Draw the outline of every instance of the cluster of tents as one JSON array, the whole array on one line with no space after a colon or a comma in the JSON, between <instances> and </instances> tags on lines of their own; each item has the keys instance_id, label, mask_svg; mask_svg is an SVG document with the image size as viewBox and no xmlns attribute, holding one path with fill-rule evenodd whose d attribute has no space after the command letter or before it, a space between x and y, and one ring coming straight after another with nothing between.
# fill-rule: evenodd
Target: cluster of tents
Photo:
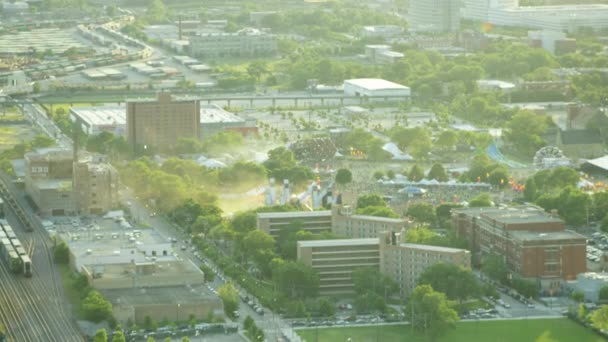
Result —
<instances>
[{"instance_id":1,"label":"cluster of tents","mask_svg":"<svg viewBox=\"0 0 608 342\"><path fill-rule=\"evenodd\" d=\"M404 186L403 188L398 191L399 193L414 194L419 194L421 195L427 192L426 188L433 187L445 187L453 189L454 188L467 188L490 189L491 185L487 183L478 182L458 182L455 180L451 180L443 182L433 179L423 179L419 181L410 181L401 176L394 179L381 179L377 182L382 185L399 187Z\"/></svg>"}]
</instances>

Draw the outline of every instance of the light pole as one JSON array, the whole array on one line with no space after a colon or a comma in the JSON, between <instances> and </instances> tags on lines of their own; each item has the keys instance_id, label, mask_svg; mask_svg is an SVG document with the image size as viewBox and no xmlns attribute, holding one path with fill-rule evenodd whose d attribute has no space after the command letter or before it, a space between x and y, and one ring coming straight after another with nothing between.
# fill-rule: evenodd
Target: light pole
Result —
<instances>
[{"instance_id":1,"label":"light pole","mask_svg":"<svg viewBox=\"0 0 608 342\"><path fill-rule=\"evenodd\" d=\"M177 322L179 325L179 318L181 303L178 303L177 306Z\"/></svg>"}]
</instances>

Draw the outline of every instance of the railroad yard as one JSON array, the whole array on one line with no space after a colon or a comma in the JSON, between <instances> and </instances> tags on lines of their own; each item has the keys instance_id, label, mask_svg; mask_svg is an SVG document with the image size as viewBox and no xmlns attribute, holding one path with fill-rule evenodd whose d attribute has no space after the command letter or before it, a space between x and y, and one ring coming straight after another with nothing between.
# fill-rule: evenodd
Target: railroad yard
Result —
<instances>
[{"instance_id":1,"label":"railroad yard","mask_svg":"<svg viewBox=\"0 0 608 342\"><path fill-rule=\"evenodd\" d=\"M0 289L0 321L7 329L9 342L33 342L48 341L67 342L84 340L71 317L70 309L65 300L63 288L59 273L52 260L52 243L46 232L39 225L35 225L32 232L27 232L22 222L8 204L5 208L5 216L19 239L29 252L32 262L32 278L27 278L22 275L13 274L6 263L0 263L0 278L2 282ZM33 215L24 204L24 198L18 198L15 203L25 210L23 215ZM4 196L8 193L5 185L1 184ZM10 189L11 194L20 193L17 189ZM27 222L39 222L34 219Z\"/></svg>"}]
</instances>

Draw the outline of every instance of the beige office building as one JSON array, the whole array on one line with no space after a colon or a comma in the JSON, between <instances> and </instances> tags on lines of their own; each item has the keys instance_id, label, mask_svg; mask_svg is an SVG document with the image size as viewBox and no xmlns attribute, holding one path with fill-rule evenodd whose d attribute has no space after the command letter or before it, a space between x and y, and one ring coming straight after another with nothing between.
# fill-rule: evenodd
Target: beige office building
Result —
<instances>
[{"instance_id":1,"label":"beige office building","mask_svg":"<svg viewBox=\"0 0 608 342\"><path fill-rule=\"evenodd\" d=\"M397 233L387 232L382 234L379 240L380 252L381 259L380 264L380 271L394 280L399 286L401 296L408 296L416 286L419 278L425 270L429 267L439 263L453 264L467 268L471 268L471 256L468 250L417 244L405 243L403 239L405 232Z\"/></svg>"},{"instance_id":2,"label":"beige office building","mask_svg":"<svg viewBox=\"0 0 608 342\"><path fill-rule=\"evenodd\" d=\"M331 231L332 227L332 213L328 210L323 211L310 211L288 212L275 212L257 213L257 228L266 232L276 238L279 236L281 231L290 228L296 227L300 230L308 231L314 234Z\"/></svg>"},{"instance_id":3,"label":"beige office building","mask_svg":"<svg viewBox=\"0 0 608 342\"><path fill-rule=\"evenodd\" d=\"M93 157L89 157L74 163L74 181L73 179L74 191L75 207L78 213L83 214L100 214L119 206L119 196L118 192L119 178L117 170L111 165Z\"/></svg>"},{"instance_id":4,"label":"beige office building","mask_svg":"<svg viewBox=\"0 0 608 342\"><path fill-rule=\"evenodd\" d=\"M297 257L299 261L311 267L318 272L320 281L319 290L320 294L325 295L348 293L354 292L354 286L352 278L352 272L358 268L369 267L378 269L380 260L378 238L371 238L367 239L345 239L333 240L297 241Z\"/></svg>"},{"instance_id":5,"label":"beige office building","mask_svg":"<svg viewBox=\"0 0 608 342\"><path fill-rule=\"evenodd\" d=\"M179 138L199 138L200 114L200 104L198 100L173 100L170 93L160 92L156 100L131 101L127 102L127 118L126 122L127 138L128 142L136 153L142 153L144 149L150 148L161 150L166 150L175 145Z\"/></svg>"}]
</instances>

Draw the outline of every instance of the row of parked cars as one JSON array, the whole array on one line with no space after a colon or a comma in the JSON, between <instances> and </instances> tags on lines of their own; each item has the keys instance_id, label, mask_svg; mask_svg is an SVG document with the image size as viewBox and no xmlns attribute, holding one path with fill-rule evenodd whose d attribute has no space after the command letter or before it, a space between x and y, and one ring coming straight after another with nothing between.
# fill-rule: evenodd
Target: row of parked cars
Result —
<instances>
[{"instance_id":1,"label":"row of parked cars","mask_svg":"<svg viewBox=\"0 0 608 342\"><path fill-rule=\"evenodd\" d=\"M260 315L264 315L264 310L262 306L255 302L255 300L247 295L241 292L240 296L242 301L247 304L250 308Z\"/></svg>"},{"instance_id":2,"label":"row of parked cars","mask_svg":"<svg viewBox=\"0 0 608 342\"><path fill-rule=\"evenodd\" d=\"M186 336L198 336L203 334L232 333L238 331L238 325L234 324L225 324L217 323L213 324L207 323L200 323L193 326L182 325L177 327L171 326L166 326L158 328L156 331L136 330L125 332L126 341L146 341L150 336L157 340L169 337L174 338L180 338Z\"/></svg>"},{"instance_id":3,"label":"row of parked cars","mask_svg":"<svg viewBox=\"0 0 608 342\"><path fill-rule=\"evenodd\" d=\"M496 308L486 309L479 308L471 311L468 313L461 315L461 319L487 319L500 317L497 309Z\"/></svg>"},{"instance_id":4,"label":"row of parked cars","mask_svg":"<svg viewBox=\"0 0 608 342\"><path fill-rule=\"evenodd\" d=\"M389 321L381 316L351 316L346 318L328 319L297 320L293 320L291 323L293 327L306 327L329 326L339 326L361 324L372 324L383 323Z\"/></svg>"}]
</instances>

